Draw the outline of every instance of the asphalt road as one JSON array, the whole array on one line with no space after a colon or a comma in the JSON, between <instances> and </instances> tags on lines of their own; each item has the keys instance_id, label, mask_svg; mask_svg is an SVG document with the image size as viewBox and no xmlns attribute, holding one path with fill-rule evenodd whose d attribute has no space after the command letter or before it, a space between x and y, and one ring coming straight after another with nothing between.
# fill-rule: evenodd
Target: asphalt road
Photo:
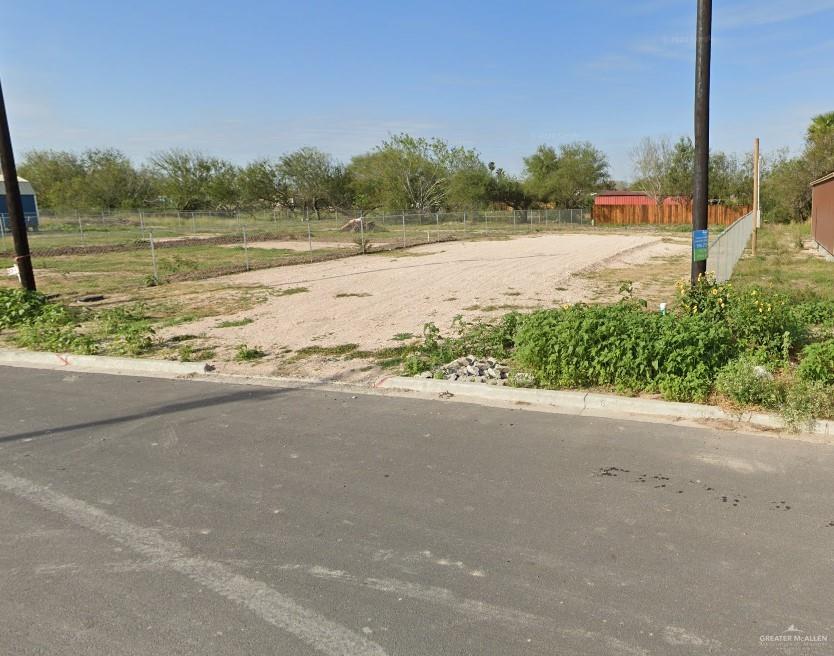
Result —
<instances>
[{"instance_id":1,"label":"asphalt road","mask_svg":"<svg viewBox=\"0 0 834 656\"><path fill-rule=\"evenodd\" d=\"M473 655L558 654L834 654L834 447L659 425L490 408L450 402L5 368L0 369L0 654L134 655L181 654ZM762 643L761 636L828 636L828 642Z\"/></svg>"}]
</instances>

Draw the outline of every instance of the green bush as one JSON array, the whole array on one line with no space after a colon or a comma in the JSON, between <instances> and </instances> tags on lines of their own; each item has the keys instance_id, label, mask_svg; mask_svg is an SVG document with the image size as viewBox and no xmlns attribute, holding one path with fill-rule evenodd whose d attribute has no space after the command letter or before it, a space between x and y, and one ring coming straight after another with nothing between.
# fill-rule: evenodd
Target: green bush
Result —
<instances>
[{"instance_id":1,"label":"green bush","mask_svg":"<svg viewBox=\"0 0 834 656\"><path fill-rule=\"evenodd\" d=\"M5 288L0 290L0 329L15 327L26 323L37 317L48 302L46 296L37 292L31 292L26 290Z\"/></svg>"},{"instance_id":2,"label":"green bush","mask_svg":"<svg viewBox=\"0 0 834 656\"><path fill-rule=\"evenodd\" d=\"M98 334L107 345L107 350L115 354L136 356L146 352L153 346L153 338L154 332L150 320L146 315L146 309L144 305L138 304L132 306L118 307L102 311L98 316Z\"/></svg>"},{"instance_id":3,"label":"green bush","mask_svg":"<svg viewBox=\"0 0 834 656\"><path fill-rule=\"evenodd\" d=\"M92 336L81 333L77 330L77 318L76 313L61 305L47 303L42 306L37 316L18 326L14 339L15 343L25 348L40 350L86 354L95 354L98 350L96 341Z\"/></svg>"},{"instance_id":4,"label":"green bush","mask_svg":"<svg viewBox=\"0 0 834 656\"><path fill-rule=\"evenodd\" d=\"M754 405L771 409L779 406L783 401L782 389L771 373L759 365L754 357L748 355L744 355L726 364L718 373L716 380L716 391L726 397L735 404L742 406Z\"/></svg>"},{"instance_id":5,"label":"green bush","mask_svg":"<svg viewBox=\"0 0 834 656\"><path fill-rule=\"evenodd\" d=\"M590 306L578 305L562 309L536 312L524 322L517 336L516 359L532 372L540 383L553 387L610 386L621 392L655 391L672 400L705 400L711 392L715 373L736 351L726 324L713 322L699 315L674 316L649 313L633 303L625 302L610 306Z\"/></svg>"},{"instance_id":6,"label":"green bush","mask_svg":"<svg viewBox=\"0 0 834 656\"><path fill-rule=\"evenodd\" d=\"M714 321L725 323L732 333L732 337L741 350L757 351L771 358L786 358L790 351L807 338L807 321L792 308L786 295L758 288L738 290L730 283L717 283L712 275L700 279L697 285L690 286L682 282L678 284L679 296L679 309L682 314L706 316Z\"/></svg>"},{"instance_id":7,"label":"green bush","mask_svg":"<svg viewBox=\"0 0 834 656\"><path fill-rule=\"evenodd\" d=\"M827 386L817 381L807 381L798 379L786 387L784 402L780 409L780 413L785 424L788 429L795 432L804 429L811 429L816 418L831 418L834 413L834 388Z\"/></svg>"},{"instance_id":8,"label":"green bush","mask_svg":"<svg viewBox=\"0 0 834 656\"><path fill-rule=\"evenodd\" d=\"M454 336L443 337L438 327L432 323L424 324L422 343L416 345L413 351L404 358L404 366L406 373L413 375L439 367L465 355L473 355L477 357L485 357L506 358L510 356L515 346L515 337L522 318L519 313L513 312L504 316L495 324L481 321L467 322L457 316L453 322Z\"/></svg>"},{"instance_id":9,"label":"green bush","mask_svg":"<svg viewBox=\"0 0 834 656\"><path fill-rule=\"evenodd\" d=\"M798 377L802 380L812 382L818 382L828 385L834 385L834 338L806 346L803 350L797 372Z\"/></svg>"},{"instance_id":10,"label":"green bush","mask_svg":"<svg viewBox=\"0 0 834 656\"><path fill-rule=\"evenodd\" d=\"M794 314L798 321L810 326L827 325L834 323L834 301L824 300L814 300L802 302L793 307Z\"/></svg>"},{"instance_id":11,"label":"green bush","mask_svg":"<svg viewBox=\"0 0 834 656\"><path fill-rule=\"evenodd\" d=\"M629 285L623 286L624 300L612 305L573 305L521 315L513 312L496 323L454 321L454 336L444 338L435 324L425 324L423 339L405 359L406 372L413 374L435 369L466 354L511 360L523 369L518 385L563 388L604 387L623 393L658 393L668 400L704 402L716 391L738 406L758 406L782 411L786 425L793 429L814 416L825 417L832 413L834 382L834 340L806 346L794 376L795 351L810 338L809 327L827 319L831 308L823 302L791 307L786 296L757 288L736 291L731 283L720 284L705 276L694 288L682 282L678 287L678 302L667 315L646 311L645 303L632 299Z\"/></svg>"}]
</instances>

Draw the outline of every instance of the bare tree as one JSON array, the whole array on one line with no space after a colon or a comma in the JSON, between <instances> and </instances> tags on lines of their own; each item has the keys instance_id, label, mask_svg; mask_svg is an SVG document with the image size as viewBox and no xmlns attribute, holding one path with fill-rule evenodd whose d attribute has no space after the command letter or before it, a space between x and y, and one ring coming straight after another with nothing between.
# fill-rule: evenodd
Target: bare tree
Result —
<instances>
[{"instance_id":1,"label":"bare tree","mask_svg":"<svg viewBox=\"0 0 834 656\"><path fill-rule=\"evenodd\" d=\"M672 164L673 152L673 147L670 140L666 137L655 139L646 136L631 153L637 178L633 186L643 192L655 202L659 216L664 201L668 195L668 188L669 172Z\"/></svg>"}]
</instances>

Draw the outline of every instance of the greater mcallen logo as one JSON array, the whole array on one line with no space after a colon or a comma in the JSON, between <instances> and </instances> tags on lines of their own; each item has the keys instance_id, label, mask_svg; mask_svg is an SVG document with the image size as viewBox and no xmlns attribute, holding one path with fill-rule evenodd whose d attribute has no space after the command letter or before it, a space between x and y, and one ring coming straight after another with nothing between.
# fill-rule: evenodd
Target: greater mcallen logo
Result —
<instances>
[{"instance_id":1,"label":"greater mcallen logo","mask_svg":"<svg viewBox=\"0 0 834 656\"><path fill-rule=\"evenodd\" d=\"M797 628L795 625L791 624L786 630L779 634L775 635L764 635L760 636L760 643L764 645L771 644L808 645L806 646L828 644L828 635L815 635L809 634Z\"/></svg>"}]
</instances>

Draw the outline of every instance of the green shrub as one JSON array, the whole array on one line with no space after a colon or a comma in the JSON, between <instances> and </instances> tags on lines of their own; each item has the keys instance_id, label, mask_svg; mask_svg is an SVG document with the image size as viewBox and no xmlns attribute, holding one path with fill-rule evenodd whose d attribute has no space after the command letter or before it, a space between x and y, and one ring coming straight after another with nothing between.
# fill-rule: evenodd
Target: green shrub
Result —
<instances>
[{"instance_id":1,"label":"green shrub","mask_svg":"<svg viewBox=\"0 0 834 656\"><path fill-rule=\"evenodd\" d=\"M195 348L194 346L187 344L182 344L177 351L177 358L182 362L200 362L214 358L214 350L209 348Z\"/></svg>"},{"instance_id":2,"label":"green shrub","mask_svg":"<svg viewBox=\"0 0 834 656\"><path fill-rule=\"evenodd\" d=\"M46 296L40 293L19 289L7 289L0 289L0 329L9 328L24 324L37 317L48 302Z\"/></svg>"},{"instance_id":3,"label":"green shrub","mask_svg":"<svg viewBox=\"0 0 834 656\"><path fill-rule=\"evenodd\" d=\"M499 319L497 323L492 323L481 321L467 322L457 317L454 323L457 333L456 348L460 355L473 355L481 357L507 358L515 347L515 338L523 316L517 312L510 312Z\"/></svg>"},{"instance_id":4,"label":"green shrub","mask_svg":"<svg viewBox=\"0 0 834 656\"><path fill-rule=\"evenodd\" d=\"M780 411L781 416L787 428L792 431L797 432L803 429L812 429L815 419L831 418L834 413L834 388L827 386L817 381L807 381L798 379L786 387L785 399Z\"/></svg>"},{"instance_id":5,"label":"green shrub","mask_svg":"<svg viewBox=\"0 0 834 656\"><path fill-rule=\"evenodd\" d=\"M96 341L92 336L78 332L76 313L61 305L46 303L41 307L38 315L19 326L14 337L14 342L20 346L34 350L40 350L86 354L94 354L99 350Z\"/></svg>"},{"instance_id":6,"label":"green shrub","mask_svg":"<svg viewBox=\"0 0 834 656\"><path fill-rule=\"evenodd\" d=\"M834 301L826 300L813 300L800 303L793 307L793 312L797 320L808 326L826 325L834 323Z\"/></svg>"},{"instance_id":7,"label":"green shrub","mask_svg":"<svg viewBox=\"0 0 834 656\"><path fill-rule=\"evenodd\" d=\"M693 287L685 283L678 284L678 304L666 315L646 311L644 302L632 299L630 285L623 286L624 300L612 305L577 305L535 312L529 315L509 314L496 323L454 321L454 336L444 338L435 324L425 324L423 339L405 359L406 372L413 374L434 369L464 355L510 359L525 371L518 384L562 388L604 387L623 393L658 393L668 400L706 402L715 390L737 405L785 408L787 425L794 426L810 413L827 411L823 401L824 384L834 384L834 341L805 348L797 382L779 372L789 366L798 347L809 338L808 327L829 311L825 305L806 306L800 311L791 308L786 296L757 288L736 291L731 283L719 284L711 277L704 277ZM802 402L802 391L812 394L811 400Z\"/></svg>"},{"instance_id":8,"label":"green shrub","mask_svg":"<svg viewBox=\"0 0 834 656\"><path fill-rule=\"evenodd\" d=\"M533 373L539 382L552 387L579 387L611 385L623 391L636 391L649 386L655 377L656 371L653 366L654 352L651 345L660 331L659 318L629 304L620 304L612 306L588 306L578 305L562 309L535 312L524 321L516 337L516 359Z\"/></svg>"},{"instance_id":9,"label":"green shrub","mask_svg":"<svg viewBox=\"0 0 834 656\"><path fill-rule=\"evenodd\" d=\"M414 375L440 366L462 356L454 339L443 338L438 327L433 323L425 323L423 331L423 342L416 346L414 352L406 356L404 360L404 368L407 374Z\"/></svg>"},{"instance_id":10,"label":"green shrub","mask_svg":"<svg viewBox=\"0 0 834 656\"><path fill-rule=\"evenodd\" d=\"M735 352L732 340L726 325L710 321L697 315L677 317L646 312L634 303L627 302L609 306L579 306L536 312L524 322L517 336L516 359L531 371L541 383L553 387L610 386L621 392L657 391L667 399L687 401L707 399L711 390L715 373Z\"/></svg>"},{"instance_id":11,"label":"green shrub","mask_svg":"<svg viewBox=\"0 0 834 656\"><path fill-rule=\"evenodd\" d=\"M503 316L496 324L481 321L467 322L457 316L453 322L454 336L443 337L438 327L432 323L424 324L423 342L415 346L413 351L404 358L404 366L406 373L412 375L437 368L465 355L473 355L477 357L485 357L506 358L510 356L515 346L515 337L523 316L515 311Z\"/></svg>"},{"instance_id":12,"label":"green shrub","mask_svg":"<svg viewBox=\"0 0 834 656\"><path fill-rule=\"evenodd\" d=\"M106 344L108 351L120 355L136 356L146 352L152 348L154 331L150 320L146 315L146 307L141 304L130 306L118 307L102 311L98 316L98 334Z\"/></svg>"},{"instance_id":13,"label":"green shrub","mask_svg":"<svg viewBox=\"0 0 834 656\"><path fill-rule=\"evenodd\" d=\"M712 275L699 279L698 285L690 286L683 282L678 283L679 299L679 309L682 314L706 316L717 322L724 322L730 330L733 339L741 350L761 352L772 358L783 358L807 337L807 322L792 309L788 296L773 291L756 288L738 290L730 283L717 283Z\"/></svg>"},{"instance_id":14,"label":"green shrub","mask_svg":"<svg viewBox=\"0 0 834 656\"><path fill-rule=\"evenodd\" d=\"M266 353L257 347L250 347L245 344L240 344L237 348L234 360L242 362L258 360L265 357Z\"/></svg>"},{"instance_id":15,"label":"green shrub","mask_svg":"<svg viewBox=\"0 0 834 656\"><path fill-rule=\"evenodd\" d=\"M652 365L657 374L656 388L667 400L705 402L711 394L715 377L719 369L738 354L739 346L733 339L731 330L727 324L711 320L707 315L661 316L653 314L661 326L660 334L647 348L653 351Z\"/></svg>"},{"instance_id":16,"label":"green shrub","mask_svg":"<svg viewBox=\"0 0 834 656\"><path fill-rule=\"evenodd\" d=\"M29 349L91 354L103 351L124 355L139 355L149 350L153 345L153 329L142 305L115 308L102 311L95 318L96 322L86 329L80 327L81 322L90 318L89 312L49 302L44 295L20 290L0 290L0 308L4 312L0 317L0 328L12 327L16 329L13 340L18 345Z\"/></svg>"},{"instance_id":17,"label":"green shrub","mask_svg":"<svg viewBox=\"0 0 834 656\"><path fill-rule=\"evenodd\" d=\"M730 362L719 371L716 380L716 390L735 404L742 406L754 405L772 409L778 407L783 401L783 395L781 387L775 380L772 374L758 364L755 358L749 355L744 355Z\"/></svg>"},{"instance_id":18,"label":"green shrub","mask_svg":"<svg viewBox=\"0 0 834 656\"><path fill-rule=\"evenodd\" d=\"M806 346L802 352L797 374L800 379L811 382L815 381L828 385L834 385L834 338Z\"/></svg>"}]
</instances>

